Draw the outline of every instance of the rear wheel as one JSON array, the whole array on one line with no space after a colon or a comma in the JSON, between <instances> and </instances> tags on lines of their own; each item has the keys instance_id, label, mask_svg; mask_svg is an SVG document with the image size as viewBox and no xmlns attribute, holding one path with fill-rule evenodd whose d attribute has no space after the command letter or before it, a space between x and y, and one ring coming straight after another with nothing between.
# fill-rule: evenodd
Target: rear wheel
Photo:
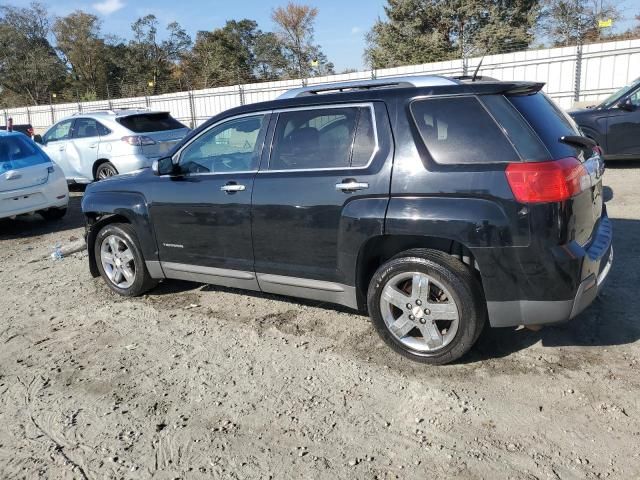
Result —
<instances>
[{"instance_id":1,"label":"rear wheel","mask_svg":"<svg viewBox=\"0 0 640 480\"><path fill-rule=\"evenodd\" d=\"M46 220L57 220L63 218L67 212L67 208L51 208L37 212Z\"/></svg>"},{"instance_id":2,"label":"rear wheel","mask_svg":"<svg viewBox=\"0 0 640 480\"><path fill-rule=\"evenodd\" d=\"M116 167L110 162L104 162L97 167L95 178L97 181L105 179L118 174Z\"/></svg>"},{"instance_id":3,"label":"rear wheel","mask_svg":"<svg viewBox=\"0 0 640 480\"><path fill-rule=\"evenodd\" d=\"M135 230L128 224L111 224L106 226L98 233L94 246L94 252L100 274L111 289L122 296L138 296L152 288L158 283L150 275L146 268Z\"/></svg>"},{"instance_id":4,"label":"rear wheel","mask_svg":"<svg viewBox=\"0 0 640 480\"><path fill-rule=\"evenodd\" d=\"M368 293L368 308L375 327L382 339L397 352L413 360L425 363L440 364L452 362L466 353L476 340L485 322L486 310L479 283L467 266L453 257L442 252L424 249L416 249L404 253L381 266L372 278Z\"/></svg>"}]
</instances>

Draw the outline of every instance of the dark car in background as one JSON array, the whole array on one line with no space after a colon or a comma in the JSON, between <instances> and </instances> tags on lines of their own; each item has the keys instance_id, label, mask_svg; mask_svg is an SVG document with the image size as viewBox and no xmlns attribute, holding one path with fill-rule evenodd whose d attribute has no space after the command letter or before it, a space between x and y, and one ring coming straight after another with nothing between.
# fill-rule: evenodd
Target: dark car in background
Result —
<instances>
[{"instance_id":1,"label":"dark car in background","mask_svg":"<svg viewBox=\"0 0 640 480\"><path fill-rule=\"evenodd\" d=\"M30 124L14 124L12 128L14 132L19 132L24 134L31 138L35 137L34 136L34 129L32 125ZM4 126L0 126L0 130L6 131L7 130L7 126L5 124Z\"/></svg>"},{"instance_id":2,"label":"dark car in background","mask_svg":"<svg viewBox=\"0 0 640 480\"><path fill-rule=\"evenodd\" d=\"M606 160L640 159L640 78L616 92L598 105L588 108L573 110L569 112L584 134L598 142L603 151Z\"/></svg>"},{"instance_id":3,"label":"dark car in background","mask_svg":"<svg viewBox=\"0 0 640 480\"><path fill-rule=\"evenodd\" d=\"M89 185L81 205L86 218L90 271L121 296L141 295L163 279L181 279L335 303L368 312L379 335L392 349L414 360L437 364L453 361L472 348L487 318L492 327L550 324L573 319L594 300L612 265L612 231L602 196L603 163L595 142L581 135L573 121L541 92L542 84L528 82L468 81L432 76L384 79L313 86L290 91L274 101L247 105L220 113L179 142L169 155L154 162L154 167Z\"/></svg>"}]
</instances>

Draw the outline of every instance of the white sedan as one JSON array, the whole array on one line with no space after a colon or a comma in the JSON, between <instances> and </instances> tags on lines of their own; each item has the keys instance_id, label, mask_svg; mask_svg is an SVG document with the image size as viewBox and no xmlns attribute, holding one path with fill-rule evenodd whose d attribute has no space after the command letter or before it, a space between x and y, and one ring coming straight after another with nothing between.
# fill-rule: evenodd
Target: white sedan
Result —
<instances>
[{"instance_id":1,"label":"white sedan","mask_svg":"<svg viewBox=\"0 0 640 480\"><path fill-rule=\"evenodd\" d=\"M51 160L43 150L24 134L17 132L0 132L0 219L30 213L38 213L46 219L60 219L66 214L69 198L68 186L62 170L55 164Z\"/></svg>"}]
</instances>

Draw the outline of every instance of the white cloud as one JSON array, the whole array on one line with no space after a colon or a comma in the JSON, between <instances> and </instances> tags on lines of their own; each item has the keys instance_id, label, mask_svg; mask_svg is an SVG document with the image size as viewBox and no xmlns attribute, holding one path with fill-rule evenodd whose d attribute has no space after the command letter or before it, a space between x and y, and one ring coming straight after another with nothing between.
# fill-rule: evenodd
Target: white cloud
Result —
<instances>
[{"instance_id":1,"label":"white cloud","mask_svg":"<svg viewBox=\"0 0 640 480\"><path fill-rule=\"evenodd\" d=\"M125 7L125 3L121 0L105 0L93 4L92 7L96 10L104 15L109 15Z\"/></svg>"},{"instance_id":2,"label":"white cloud","mask_svg":"<svg viewBox=\"0 0 640 480\"><path fill-rule=\"evenodd\" d=\"M355 35L356 34L358 34L362 32L362 29L360 27L356 26L355 26L351 28L351 33Z\"/></svg>"}]
</instances>

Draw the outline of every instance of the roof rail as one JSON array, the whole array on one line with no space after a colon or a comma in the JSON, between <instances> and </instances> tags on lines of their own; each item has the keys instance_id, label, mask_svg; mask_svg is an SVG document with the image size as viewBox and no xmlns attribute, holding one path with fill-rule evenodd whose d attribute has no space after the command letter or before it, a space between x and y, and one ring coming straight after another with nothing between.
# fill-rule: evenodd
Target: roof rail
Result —
<instances>
[{"instance_id":1,"label":"roof rail","mask_svg":"<svg viewBox=\"0 0 640 480\"><path fill-rule=\"evenodd\" d=\"M136 110L141 111L151 111L151 109L145 106L145 107L132 106L130 107L103 108L94 108L74 113L72 116L84 115L100 113L114 115L122 111Z\"/></svg>"},{"instance_id":2,"label":"roof rail","mask_svg":"<svg viewBox=\"0 0 640 480\"><path fill-rule=\"evenodd\" d=\"M313 85L292 89L280 95L277 99L286 99L317 94L326 92L363 89L363 90L379 88L406 87L419 87L436 86L455 85L459 83L452 79L446 77L434 75L425 76L420 74L419 76L401 76L375 79L328 83Z\"/></svg>"}]
</instances>

